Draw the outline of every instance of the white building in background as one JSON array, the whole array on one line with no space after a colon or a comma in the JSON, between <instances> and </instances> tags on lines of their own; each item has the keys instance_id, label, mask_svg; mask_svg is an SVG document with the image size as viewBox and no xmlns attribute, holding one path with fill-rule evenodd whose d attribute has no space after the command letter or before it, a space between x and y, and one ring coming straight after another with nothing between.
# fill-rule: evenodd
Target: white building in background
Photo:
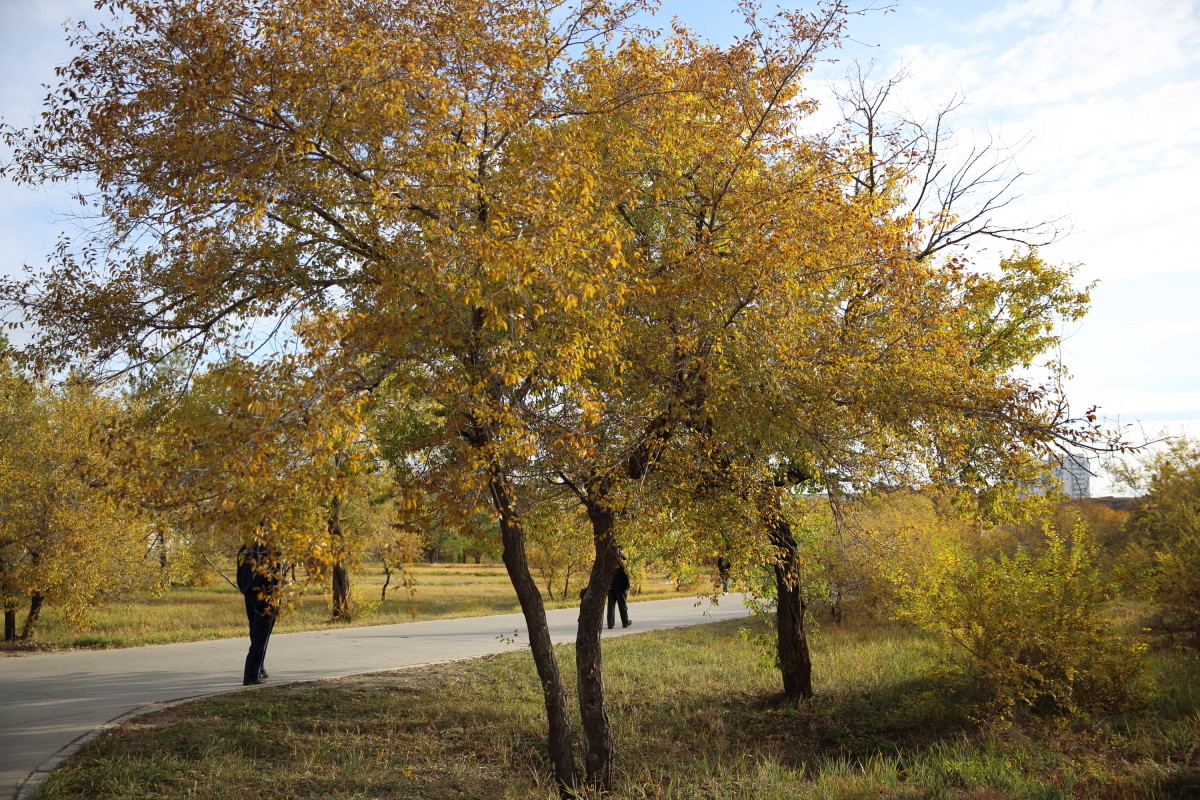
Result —
<instances>
[{"instance_id":1,"label":"white building in background","mask_svg":"<svg viewBox=\"0 0 1200 800\"><path fill-rule=\"evenodd\" d=\"M1091 476L1088 459L1083 456L1073 454L1063 455L1061 460L1054 465L1052 473L1054 478L1061 484L1061 490L1071 498L1085 498L1090 497L1090 480Z\"/></svg>"}]
</instances>

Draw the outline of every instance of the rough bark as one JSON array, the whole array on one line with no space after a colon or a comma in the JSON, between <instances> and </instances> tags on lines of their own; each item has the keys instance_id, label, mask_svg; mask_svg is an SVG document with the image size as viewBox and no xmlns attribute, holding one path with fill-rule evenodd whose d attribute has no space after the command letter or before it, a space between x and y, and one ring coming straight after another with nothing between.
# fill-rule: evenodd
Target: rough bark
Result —
<instances>
[{"instance_id":1,"label":"rough bark","mask_svg":"<svg viewBox=\"0 0 1200 800\"><path fill-rule=\"evenodd\" d=\"M499 517L503 548L502 559L519 601L526 622L532 654L543 691L548 723L548 749L556 780L564 796L573 795L579 784L579 774L574 760L573 739L565 689L554 652L541 596L529 566L525 545L524 532L520 524L512 497L502 478L494 474L489 482L489 493Z\"/></svg>"},{"instance_id":2,"label":"rough bark","mask_svg":"<svg viewBox=\"0 0 1200 800\"><path fill-rule=\"evenodd\" d=\"M25 620L20 634L18 638L22 641L28 641L32 636L36 628L45 599L43 595L39 594L35 594L31 597L28 614Z\"/></svg>"},{"instance_id":3,"label":"rough bark","mask_svg":"<svg viewBox=\"0 0 1200 800\"><path fill-rule=\"evenodd\" d=\"M340 495L334 494L330 502L329 516L327 525L334 562L332 568L332 619L342 621L352 620L353 613L350 595L350 579L345 557L345 541L340 522Z\"/></svg>"},{"instance_id":4,"label":"rough bark","mask_svg":"<svg viewBox=\"0 0 1200 800\"><path fill-rule=\"evenodd\" d=\"M576 644L577 682L582 725L585 771L589 788L602 792L611 790L614 758L614 747L611 724L606 709L601 645L602 621L608 590L618 563L613 536L614 516L611 510L590 502L587 511L592 524L596 558L589 577L589 589L582 602Z\"/></svg>"},{"instance_id":5,"label":"rough bark","mask_svg":"<svg viewBox=\"0 0 1200 800\"><path fill-rule=\"evenodd\" d=\"M777 651L785 695L789 700L812 699L812 666L805 628L806 603L803 596L798 566L798 548L789 524L780 511L776 511L768 526L769 539L777 552L774 567L777 592Z\"/></svg>"}]
</instances>

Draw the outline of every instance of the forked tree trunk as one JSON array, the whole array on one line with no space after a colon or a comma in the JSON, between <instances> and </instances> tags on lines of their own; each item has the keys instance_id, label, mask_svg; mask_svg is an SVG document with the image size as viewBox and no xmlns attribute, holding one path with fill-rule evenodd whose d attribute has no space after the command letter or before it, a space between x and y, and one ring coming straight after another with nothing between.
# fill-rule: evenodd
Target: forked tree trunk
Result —
<instances>
[{"instance_id":1,"label":"forked tree trunk","mask_svg":"<svg viewBox=\"0 0 1200 800\"><path fill-rule=\"evenodd\" d=\"M806 603L803 596L798 565L798 548L789 523L777 509L768 525L768 534L772 545L776 548L775 573L777 592L777 651L785 695L790 700L813 698L811 659L805 629Z\"/></svg>"},{"instance_id":2,"label":"forked tree trunk","mask_svg":"<svg viewBox=\"0 0 1200 800\"><path fill-rule=\"evenodd\" d=\"M516 512L514 501L501 477L494 474L489 482L489 493L499 518L503 546L502 559L519 601L527 626L531 650L543 692L548 722L548 749L556 780L563 796L573 796L579 784L579 777L573 754L573 739L566 694L551 640L542 599L528 562L523 529Z\"/></svg>"},{"instance_id":3,"label":"forked tree trunk","mask_svg":"<svg viewBox=\"0 0 1200 800\"><path fill-rule=\"evenodd\" d=\"M612 511L594 503L588 503L588 514L592 524L596 558L590 574L587 593L582 601L576 643L577 683L583 735L584 758L587 784L593 790L603 792L611 790L613 773L614 749L611 724L607 714L603 673L601 642L603 615L610 585L618 564L618 558L613 539L614 517Z\"/></svg>"}]
</instances>

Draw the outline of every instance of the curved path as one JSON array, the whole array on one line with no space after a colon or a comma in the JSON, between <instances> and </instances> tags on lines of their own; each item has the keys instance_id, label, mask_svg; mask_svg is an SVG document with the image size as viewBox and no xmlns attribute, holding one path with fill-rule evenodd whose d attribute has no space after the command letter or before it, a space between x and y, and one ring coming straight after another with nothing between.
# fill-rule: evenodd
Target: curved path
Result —
<instances>
[{"instance_id":1,"label":"curved path","mask_svg":"<svg viewBox=\"0 0 1200 800\"><path fill-rule=\"evenodd\" d=\"M248 639L241 638L96 651L73 651L0 657L0 798L29 798L48 770L102 730L134 716L185 700L243 689L240 679ZM528 647L523 616L511 614L272 635L267 663L272 678L267 685L330 678L482 656L516 647ZM719 606L690 597L629 604L633 627L604 632L608 637L746 616L747 612L738 595L727 595ZM578 610L570 608L546 612L555 643L574 642Z\"/></svg>"}]
</instances>

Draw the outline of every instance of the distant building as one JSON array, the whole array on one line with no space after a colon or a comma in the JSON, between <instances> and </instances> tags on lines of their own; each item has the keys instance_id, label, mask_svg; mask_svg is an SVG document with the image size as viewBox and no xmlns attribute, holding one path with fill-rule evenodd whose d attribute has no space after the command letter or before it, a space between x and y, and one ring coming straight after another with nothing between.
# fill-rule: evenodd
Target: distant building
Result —
<instances>
[{"instance_id":1,"label":"distant building","mask_svg":"<svg viewBox=\"0 0 1200 800\"><path fill-rule=\"evenodd\" d=\"M1087 457L1067 453L1053 466L1052 475L1059 482L1061 490L1068 496L1074 498L1085 498L1090 497L1090 482L1091 474Z\"/></svg>"}]
</instances>

